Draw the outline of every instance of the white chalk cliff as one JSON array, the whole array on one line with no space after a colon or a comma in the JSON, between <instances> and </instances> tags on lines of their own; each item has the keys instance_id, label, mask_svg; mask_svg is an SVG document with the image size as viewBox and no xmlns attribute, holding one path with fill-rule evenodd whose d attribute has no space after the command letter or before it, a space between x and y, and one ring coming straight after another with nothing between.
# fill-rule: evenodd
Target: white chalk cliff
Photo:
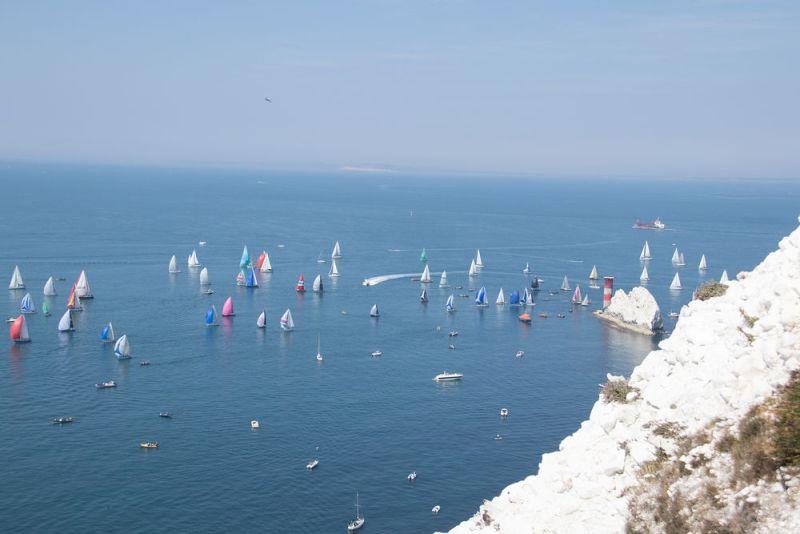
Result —
<instances>
[{"instance_id":1,"label":"white chalk cliff","mask_svg":"<svg viewBox=\"0 0 800 534\"><path fill-rule=\"evenodd\" d=\"M668 439L653 434L653 427L670 421L692 433L711 426L734 427L750 407L762 402L788 381L791 371L800 368L800 228L781 241L779 247L751 272L742 272L729 284L726 294L704 301L694 301L683 308L673 332L633 370L628 384L636 389L625 403L596 402L589 417L574 434L564 439L556 452L543 455L537 474L506 487L497 498L484 502L477 514L451 530L457 534L485 532L529 533L624 532L628 515L628 499L638 482L639 467L653 459L659 447L673 454L675 448ZM761 494L764 517L760 517L758 531L800 531L800 480L796 478L782 488L748 489L744 494Z\"/></svg>"},{"instance_id":2,"label":"white chalk cliff","mask_svg":"<svg viewBox=\"0 0 800 534\"><path fill-rule=\"evenodd\" d=\"M663 329L663 321L660 309L655 299L649 291L643 287L634 287L627 295L623 289L618 289L613 296L608 307L602 310L602 317L614 317L620 326L628 326L637 327L650 332L656 332Z\"/></svg>"}]
</instances>

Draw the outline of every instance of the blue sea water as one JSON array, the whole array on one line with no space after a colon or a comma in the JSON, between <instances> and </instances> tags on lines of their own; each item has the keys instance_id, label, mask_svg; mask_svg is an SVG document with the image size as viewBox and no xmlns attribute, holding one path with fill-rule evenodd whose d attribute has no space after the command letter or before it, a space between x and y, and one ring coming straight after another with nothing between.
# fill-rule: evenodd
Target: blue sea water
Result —
<instances>
[{"instance_id":1,"label":"blue sea water","mask_svg":"<svg viewBox=\"0 0 800 534\"><path fill-rule=\"evenodd\" d=\"M607 327L590 314L602 301L601 289L589 290L594 306L569 313L568 295L548 296L566 274L585 291L593 263L625 290L639 283L639 252L646 238L652 249L649 287L665 312L679 310L702 280L752 268L795 226L800 186L786 182L513 180L387 175L356 177L218 169L168 169L7 164L0 169L0 272L9 275L17 263L38 307L47 276L57 277L58 296L47 300L53 316L28 315L31 344L0 343L0 454L3 458L0 523L5 531L187 531L344 532L358 490L367 522L363 532L425 532L447 529L470 516L484 498L535 472L542 453L550 451L587 416L607 373L628 374L657 341ZM507 294L530 283L520 272L527 261L543 282L531 326L522 325L509 307L474 308L472 299L458 298L455 314L444 312L445 297L486 286L492 304L500 286ZM422 271L418 256L425 246L432 271L448 270L450 283L464 289L429 287L430 303L419 303L420 284L404 279L364 288L360 281L369 276ZM70 285L85 268L95 295L76 316L76 332L62 335L55 331ZM243 245L255 256L267 249L275 270L254 291L234 284ZM300 272L309 282L330 267L315 260L328 256L335 240L342 242L339 280L323 277L326 293L298 295L293 288ZM108 320L131 340L134 359L120 363L97 337ZM206 309L232 295L237 315L211 330L202 324ZM185 260L194 247L210 272L214 295L204 295ZM687 265L680 269L685 291L669 292L673 242L685 253ZM633 219L660 216L670 228L661 232L632 230ZM15 316L24 291L6 291L1 317ZM461 383L436 384L431 377L446 369L465 374ZM292 309L297 330L281 334L277 320L286 308ZM465 274L477 248L486 266L474 281ZM176 253L183 272L170 276L166 262ZM58 416L74 416L75 424L59 427L48 422ZM95 382L117 380L118 389L98 391ZM158 451L139 450L142 440L159 440ZM254 327L260 310L267 310L267 329ZM704 276L696 267L703 252L710 268ZM312 473L304 468L313 455L322 462ZM378 320L367 315L373 302L382 310ZM315 361L318 334L325 362ZM460 331L449 351L448 330ZM502 406L511 412L504 422L497 415ZM414 469L420 476L411 484L405 476ZM250 430L250 419L260 419L261 429Z\"/></svg>"}]
</instances>

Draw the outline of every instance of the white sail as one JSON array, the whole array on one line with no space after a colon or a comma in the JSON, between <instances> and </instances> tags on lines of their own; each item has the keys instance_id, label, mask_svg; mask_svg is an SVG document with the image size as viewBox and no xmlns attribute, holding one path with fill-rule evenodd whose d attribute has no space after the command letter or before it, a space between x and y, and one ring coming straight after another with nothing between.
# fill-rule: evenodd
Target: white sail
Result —
<instances>
[{"instance_id":1,"label":"white sail","mask_svg":"<svg viewBox=\"0 0 800 534\"><path fill-rule=\"evenodd\" d=\"M583 306L587 306L590 304L588 292L584 295L582 302L581 300L581 305Z\"/></svg>"},{"instance_id":2,"label":"white sail","mask_svg":"<svg viewBox=\"0 0 800 534\"><path fill-rule=\"evenodd\" d=\"M27 322L23 317L21 327L19 334L19 338L14 341L21 342L26 342L30 341L30 337L27 325Z\"/></svg>"},{"instance_id":3,"label":"white sail","mask_svg":"<svg viewBox=\"0 0 800 534\"><path fill-rule=\"evenodd\" d=\"M265 328L266 326L266 314L265 310L263 310L257 319L257 327L260 328Z\"/></svg>"},{"instance_id":4,"label":"white sail","mask_svg":"<svg viewBox=\"0 0 800 534\"><path fill-rule=\"evenodd\" d=\"M426 263L424 270L420 278L420 282L425 283L430 283L431 281L431 277L429 267Z\"/></svg>"},{"instance_id":5,"label":"white sail","mask_svg":"<svg viewBox=\"0 0 800 534\"><path fill-rule=\"evenodd\" d=\"M676 247L674 251L672 256L671 261L674 264L678 264L680 260L680 254L678 248Z\"/></svg>"},{"instance_id":6,"label":"white sail","mask_svg":"<svg viewBox=\"0 0 800 534\"><path fill-rule=\"evenodd\" d=\"M455 311L454 295L451 294L448 298L446 302L446 309L448 312L453 311Z\"/></svg>"},{"instance_id":7,"label":"white sail","mask_svg":"<svg viewBox=\"0 0 800 534\"><path fill-rule=\"evenodd\" d=\"M524 269L523 270L523 274L529 274L531 271L529 265L529 263L526 263L526 265Z\"/></svg>"},{"instance_id":8,"label":"white sail","mask_svg":"<svg viewBox=\"0 0 800 534\"><path fill-rule=\"evenodd\" d=\"M335 243L331 256L332 259L337 259L341 258L341 254L340 245L338 241L338 239Z\"/></svg>"},{"instance_id":9,"label":"white sail","mask_svg":"<svg viewBox=\"0 0 800 534\"><path fill-rule=\"evenodd\" d=\"M193 268L200 267L202 263L200 263L197 255L196 250L193 250L189 257L187 261L188 266Z\"/></svg>"},{"instance_id":10,"label":"white sail","mask_svg":"<svg viewBox=\"0 0 800 534\"><path fill-rule=\"evenodd\" d=\"M51 275L48 279L44 286L43 293L46 296L56 296L56 291L53 277Z\"/></svg>"},{"instance_id":11,"label":"white sail","mask_svg":"<svg viewBox=\"0 0 800 534\"><path fill-rule=\"evenodd\" d=\"M640 254L640 260L647 260L651 258L650 250L649 248L649 244L646 240Z\"/></svg>"},{"instance_id":12,"label":"white sail","mask_svg":"<svg viewBox=\"0 0 800 534\"><path fill-rule=\"evenodd\" d=\"M565 274L561 287L562 290L567 291L571 290L567 276Z\"/></svg>"},{"instance_id":13,"label":"white sail","mask_svg":"<svg viewBox=\"0 0 800 534\"><path fill-rule=\"evenodd\" d=\"M260 269L260 272L265 273L273 272L272 271L272 267L268 253L265 250L265 257Z\"/></svg>"},{"instance_id":14,"label":"white sail","mask_svg":"<svg viewBox=\"0 0 800 534\"><path fill-rule=\"evenodd\" d=\"M528 288L525 288L524 291L522 304L525 306L533 306L534 304L533 298L531 293Z\"/></svg>"},{"instance_id":15,"label":"white sail","mask_svg":"<svg viewBox=\"0 0 800 534\"><path fill-rule=\"evenodd\" d=\"M131 350L129 341L127 335L123 334L116 342L114 348L114 354L120 359L125 359L130 357Z\"/></svg>"},{"instance_id":16,"label":"white sail","mask_svg":"<svg viewBox=\"0 0 800 534\"><path fill-rule=\"evenodd\" d=\"M171 255L173 256L170 259L168 269L169 273L176 273L180 272L180 271L177 264L177 260L175 255Z\"/></svg>"},{"instance_id":17,"label":"white sail","mask_svg":"<svg viewBox=\"0 0 800 534\"><path fill-rule=\"evenodd\" d=\"M71 316L71 312L68 308L65 312L61 318L58 325L58 331L63 332L71 331L74 330Z\"/></svg>"},{"instance_id":18,"label":"white sail","mask_svg":"<svg viewBox=\"0 0 800 534\"><path fill-rule=\"evenodd\" d=\"M282 316L280 320L280 325L281 329L285 331L292 331L295 325L292 316L291 312L288 308Z\"/></svg>"},{"instance_id":19,"label":"white sail","mask_svg":"<svg viewBox=\"0 0 800 534\"><path fill-rule=\"evenodd\" d=\"M23 280L21 276L20 270L18 266L15 266L8 288L11 290L24 289L25 287Z\"/></svg>"},{"instance_id":20,"label":"white sail","mask_svg":"<svg viewBox=\"0 0 800 534\"><path fill-rule=\"evenodd\" d=\"M482 257L481 256L479 248L476 252L475 263L476 267L479 269L483 267Z\"/></svg>"},{"instance_id":21,"label":"white sail","mask_svg":"<svg viewBox=\"0 0 800 534\"><path fill-rule=\"evenodd\" d=\"M199 277L200 285L210 285L210 280L208 270L206 267L203 267L200 273Z\"/></svg>"},{"instance_id":22,"label":"white sail","mask_svg":"<svg viewBox=\"0 0 800 534\"><path fill-rule=\"evenodd\" d=\"M88 281L85 271L86 270L82 270L76 283L75 288L75 293L77 297L84 299L93 297Z\"/></svg>"},{"instance_id":23,"label":"white sail","mask_svg":"<svg viewBox=\"0 0 800 534\"><path fill-rule=\"evenodd\" d=\"M589 277L590 280L595 280L599 279L598 270L597 272L596 264L592 269L590 274Z\"/></svg>"},{"instance_id":24,"label":"white sail","mask_svg":"<svg viewBox=\"0 0 800 534\"><path fill-rule=\"evenodd\" d=\"M377 304L373 304L372 308L370 310L370 316L373 317L379 317L379 312Z\"/></svg>"},{"instance_id":25,"label":"white sail","mask_svg":"<svg viewBox=\"0 0 800 534\"><path fill-rule=\"evenodd\" d=\"M723 272L720 278L720 282L719 283L723 284L727 284L729 281L729 277L727 271L728 270L723 270Z\"/></svg>"},{"instance_id":26,"label":"white sail","mask_svg":"<svg viewBox=\"0 0 800 534\"><path fill-rule=\"evenodd\" d=\"M670 288L671 289L679 290L682 289L681 281L679 275L680 274L676 272L674 277L671 283Z\"/></svg>"},{"instance_id":27,"label":"white sail","mask_svg":"<svg viewBox=\"0 0 800 534\"><path fill-rule=\"evenodd\" d=\"M442 271L442 272L439 283L439 287L446 287L448 286L446 269L445 271Z\"/></svg>"},{"instance_id":28,"label":"white sail","mask_svg":"<svg viewBox=\"0 0 800 534\"><path fill-rule=\"evenodd\" d=\"M705 255L703 254L700 261L698 268L703 271L707 270L707 261Z\"/></svg>"},{"instance_id":29,"label":"white sail","mask_svg":"<svg viewBox=\"0 0 800 534\"><path fill-rule=\"evenodd\" d=\"M682 266L686 265L685 264L685 261L684 254L682 253L680 253L679 258L677 265Z\"/></svg>"},{"instance_id":30,"label":"white sail","mask_svg":"<svg viewBox=\"0 0 800 534\"><path fill-rule=\"evenodd\" d=\"M477 276L477 269L476 264L474 258L471 262L469 269L468 275L471 277Z\"/></svg>"},{"instance_id":31,"label":"white sail","mask_svg":"<svg viewBox=\"0 0 800 534\"><path fill-rule=\"evenodd\" d=\"M312 285L312 291L317 293L322 292L323 288L322 282L321 279L321 275L318 274L315 278Z\"/></svg>"},{"instance_id":32,"label":"white sail","mask_svg":"<svg viewBox=\"0 0 800 534\"><path fill-rule=\"evenodd\" d=\"M331 277L336 277L340 276L339 273L337 263L335 260L331 260L331 265L328 276Z\"/></svg>"},{"instance_id":33,"label":"white sail","mask_svg":"<svg viewBox=\"0 0 800 534\"><path fill-rule=\"evenodd\" d=\"M505 303L505 298L503 288L501 287L498 293L497 299L496 300L496 304L499 305L504 305Z\"/></svg>"},{"instance_id":34,"label":"white sail","mask_svg":"<svg viewBox=\"0 0 800 534\"><path fill-rule=\"evenodd\" d=\"M646 265L645 265L641 273L640 277L640 281L643 282L649 281L649 275L648 270Z\"/></svg>"}]
</instances>

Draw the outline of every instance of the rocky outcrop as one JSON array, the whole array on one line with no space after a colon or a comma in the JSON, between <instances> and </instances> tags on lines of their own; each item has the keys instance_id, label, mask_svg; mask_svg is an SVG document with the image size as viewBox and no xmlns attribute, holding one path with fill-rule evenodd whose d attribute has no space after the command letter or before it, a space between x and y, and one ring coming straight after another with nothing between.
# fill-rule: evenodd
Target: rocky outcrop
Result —
<instances>
[{"instance_id":1,"label":"rocky outcrop","mask_svg":"<svg viewBox=\"0 0 800 534\"><path fill-rule=\"evenodd\" d=\"M659 349L650 353L633 371L628 383L634 394L626 395L625 402L596 401L588 420L581 423L579 430L562 441L557 452L543 455L537 474L506 487L498 497L484 503L476 515L451 530L458 534L485 532L531 533L575 532L624 532L631 515L628 505L640 486L642 470L664 455L674 458L681 452L667 432L656 432L666 424L675 425L685 436L703 432L710 427L734 428L750 409L774 394L800 366L800 229L780 241L780 247L750 273L740 273L724 295L703 301L696 300L683 307L672 335L659 343ZM758 518L760 531L771 525L795 527L800 524L797 499L788 491L782 492L779 505L763 507ZM782 491L775 485L747 490L747 496Z\"/></svg>"},{"instance_id":2,"label":"rocky outcrop","mask_svg":"<svg viewBox=\"0 0 800 534\"><path fill-rule=\"evenodd\" d=\"M649 291L643 287L634 287L627 295L623 289L617 290L613 296L608 307L595 313L597 317L610 322L620 327L648 335L652 335L663 330L663 319L658 305L655 299Z\"/></svg>"}]
</instances>

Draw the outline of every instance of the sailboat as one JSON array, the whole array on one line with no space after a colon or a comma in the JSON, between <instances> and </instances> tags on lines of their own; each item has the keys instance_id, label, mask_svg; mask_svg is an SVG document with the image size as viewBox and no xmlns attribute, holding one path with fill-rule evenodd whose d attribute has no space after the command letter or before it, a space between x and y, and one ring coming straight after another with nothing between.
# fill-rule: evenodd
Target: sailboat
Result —
<instances>
[{"instance_id":1,"label":"sailboat","mask_svg":"<svg viewBox=\"0 0 800 534\"><path fill-rule=\"evenodd\" d=\"M256 274L254 268L251 266L246 278L244 286L250 288L258 288L259 286Z\"/></svg>"},{"instance_id":2,"label":"sailboat","mask_svg":"<svg viewBox=\"0 0 800 534\"><path fill-rule=\"evenodd\" d=\"M420 302L422 303L426 303L429 301L427 293L427 289L423 288L423 290L420 296Z\"/></svg>"},{"instance_id":3,"label":"sailboat","mask_svg":"<svg viewBox=\"0 0 800 534\"><path fill-rule=\"evenodd\" d=\"M281 317L280 320L280 326L283 331L289 331L293 330L295 325L292 316L291 312L288 308Z\"/></svg>"},{"instance_id":4,"label":"sailboat","mask_svg":"<svg viewBox=\"0 0 800 534\"><path fill-rule=\"evenodd\" d=\"M337 263L335 259L331 261L331 265L328 276L331 277L339 277L339 273Z\"/></svg>"},{"instance_id":5,"label":"sailboat","mask_svg":"<svg viewBox=\"0 0 800 534\"><path fill-rule=\"evenodd\" d=\"M322 293L324 290L323 284L321 279L321 275L318 274L315 278L312 284L312 291L316 293Z\"/></svg>"},{"instance_id":6,"label":"sailboat","mask_svg":"<svg viewBox=\"0 0 800 534\"><path fill-rule=\"evenodd\" d=\"M439 287L442 288L448 287L447 275L446 270L443 270L441 274L439 283Z\"/></svg>"},{"instance_id":7,"label":"sailboat","mask_svg":"<svg viewBox=\"0 0 800 534\"><path fill-rule=\"evenodd\" d=\"M42 311L44 316L46 317L50 316L49 308L47 303L45 300L42 305Z\"/></svg>"},{"instance_id":8,"label":"sailboat","mask_svg":"<svg viewBox=\"0 0 800 534\"><path fill-rule=\"evenodd\" d=\"M264 258L259 268L260 272L265 273L273 272L272 271L272 267L268 253L266 251L263 253L264 257Z\"/></svg>"},{"instance_id":9,"label":"sailboat","mask_svg":"<svg viewBox=\"0 0 800 534\"><path fill-rule=\"evenodd\" d=\"M676 265L680 266L684 266L686 265L684 255L683 253L680 253L678 262Z\"/></svg>"},{"instance_id":10,"label":"sailboat","mask_svg":"<svg viewBox=\"0 0 800 534\"><path fill-rule=\"evenodd\" d=\"M480 252L479 248L476 252L475 263L476 267L479 269L483 268L484 266Z\"/></svg>"},{"instance_id":11,"label":"sailboat","mask_svg":"<svg viewBox=\"0 0 800 534\"><path fill-rule=\"evenodd\" d=\"M206 285L210 285L210 282L208 270L205 266L204 266L200 272L199 279L201 287L202 286Z\"/></svg>"},{"instance_id":12,"label":"sailboat","mask_svg":"<svg viewBox=\"0 0 800 534\"><path fill-rule=\"evenodd\" d=\"M376 318L380 316L377 304L373 304L372 308L370 310L370 317L373 317Z\"/></svg>"},{"instance_id":13,"label":"sailboat","mask_svg":"<svg viewBox=\"0 0 800 534\"><path fill-rule=\"evenodd\" d=\"M729 281L729 277L727 271L728 270L723 270L723 272L720 278L720 282L719 283L723 284L727 284Z\"/></svg>"},{"instance_id":14,"label":"sailboat","mask_svg":"<svg viewBox=\"0 0 800 534\"><path fill-rule=\"evenodd\" d=\"M359 530L365 524L365 519L360 512L359 505L359 498L358 491L356 495L355 514L355 518L347 524L347 528L348 532Z\"/></svg>"},{"instance_id":15,"label":"sailboat","mask_svg":"<svg viewBox=\"0 0 800 534\"><path fill-rule=\"evenodd\" d=\"M590 302L588 291L584 296L583 300L581 302L581 306L587 306L592 303Z\"/></svg>"},{"instance_id":16,"label":"sailboat","mask_svg":"<svg viewBox=\"0 0 800 534\"><path fill-rule=\"evenodd\" d=\"M646 265L644 266L640 276L640 280L641 282L645 282L649 281L649 275L648 270Z\"/></svg>"},{"instance_id":17,"label":"sailboat","mask_svg":"<svg viewBox=\"0 0 800 534\"><path fill-rule=\"evenodd\" d=\"M528 274L532 271L531 270L529 264L530 263L526 263L526 265L522 272L527 275Z\"/></svg>"},{"instance_id":18,"label":"sailboat","mask_svg":"<svg viewBox=\"0 0 800 534\"><path fill-rule=\"evenodd\" d=\"M455 311L454 296L452 293L448 298L446 302L446 311L451 312Z\"/></svg>"},{"instance_id":19,"label":"sailboat","mask_svg":"<svg viewBox=\"0 0 800 534\"><path fill-rule=\"evenodd\" d=\"M570 291L571 289L567 276L565 275L561 286L561 290L566 291Z\"/></svg>"},{"instance_id":20,"label":"sailboat","mask_svg":"<svg viewBox=\"0 0 800 534\"><path fill-rule=\"evenodd\" d=\"M699 270L703 271L707 270L707 261L705 255L703 254L700 261L699 266Z\"/></svg>"},{"instance_id":21,"label":"sailboat","mask_svg":"<svg viewBox=\"0 0 800 534\"><path fill-rule=\"evenodd\" d=\"M474 258L471 262L469 269L468 276L473 277L477 276L477 269L476 264Z\"/></svg>"},{"instance_id":22,"label":"sailboat","mask_svg":"<svg viewBox=\"0 0 800 534\"><path fill-rule=\"evenodd\" d=\"M257 319L257 323L256 323L258 328L265 328L266 326L266 311L262 310L261 314L259 315Z\"/></svg>"},{"instance_id":23,"label":"sailboat","mask_svg":"<svg viewBox=\"0 0 800 534\"><path fill-rule=\"evenodd\" d=\"M113 326L110 321L103 329L100 335L100 339L105 343L115 342L116 340L115 334Z\"/></svg>"},{"instance_id":24,"label":"sailboat","mask_svg":"<svg viewBox=\"0 0 800 534\"><path fill-rule=\"evenodd\" d=\"M676 247L674 251L672 256L671 261L674 265L678 265L680 261L680 254L678 248Z\"/></svg>"},{"instance_id":25,"label":"sailboat","mask_svg":"<svg viewBox=\"0 0 800 534\"><path fill-rule=\"evenodd\" d=\"M331 258L334 259L338 259L342 257L340 247L338 240L337 240L332 251Z\"/></svg>"},{"instance_id":26,"label":"sailboat","mask_svg":"<svg viewBox=\"0 0 800 534\"><path fill-rule=\"evenodd\" d=\"M682 289L681 280L680 281L679 273L676 272L669 289L678 290Z\"/></svg>"},{"instance_id":27,"label":"sailboat","mask_svg":"<svg viewBox=\"0 0 800 534\"><path fill-rule=\"evenodd\" d=\"M514 289L511 294L510 297L509 304L512 306L519 306L520 304L520 295L518 290Z\"/></svg>"},{"instance_id":28,"label":"sailboat","mask_svg":"<svg viewBox=\"0 0 800 534\"><path fill-rule=\"evenodd\" d=\"M423 249L420 256L420 262L424 262L423 263L427 262L427 255L426 250L424 247Z\"/></svg>"},{"instance_id":29,"label":"sailboat","mask_svg":"<svg viewBox=\"0 0 800 534\"><path fill-rule=\"evenodd\" d=\"M266 251L262 250L262 252L257 259L254 268L260 271L267 256L267 255Z\"/></svg>"},{"instance_id":30,"label":"sailboat","mask_svg":"<svg viewBox=\"0 0 800 534\"><path fill-rule=\"evenodd\" d=\"M650 251L649 244L646 240L640 254L640 260L643 260L642 261L651 259L651 255Z\"/></svg>"},{"instance_id":31,"label":"sailboat","mask_svg":"<svg viewBox=\"0 0 800 534\"><path fill-rule=\"evenodd\" d=\"M219 318L218 313L216 308L213 304L210 309L206 313L205 318L205 322L206 326L210 327L219 325Z\"/></svg>"},{"instance_id":32,"label":"sailboat","mask_svg":"<svg viewBox=\"0 0 800 534\"><path fill-rule=\"evenodd\" d=\"M300 274L296 286L296 291L299 293L304 293L305 291L305 283L304 278L302 274Z\"/></svg>"},{"instance_id":33,"label":"sailboat","mask_svg":"<svg viewBox=\"0 0 800 534\"><path fill-rule=\"evenodd\" d=\"M245 244L241 257L239 266L242 271L251 265L251 259L246 245Z\"/></svg>"},{"instance_id":34,"label":"sailboat","mask_svg":"<svg viewBox=\"0 0 800 534\"><path fill-rule=\"evenodd\" d=\"M481 287L478 292L476 296L475 302L476 306L483 307L488 306L487 292L485 287Z\"/></svg>"},{"instance_id":35,"label":"sailboat","mask_svg":"<svg viewBox=\"0 0 800 534\"><path fill-rule=\"evenodd\" d=\"M226 300L223 305L222 312L222 316L225 317L234 316L235 314L233 304L232 297L229 296Z\"/></svg>"},{"instance_id":36,"label":"sailboat","mask_svg":"<svg viewBox=\"0 0 800 534\"><path fill-rule=\"evenodd\" d=\"M177 264L177 260L175 255L172 255L169 262L168 268L168 272L171 274L179 273L180 271Z\"/></svg>"},{"instance_id":37,"label":"sailboat","mask_svg":"<svg viewBox=\"0 0 800 534\"><path fill-rule=\"evenodd\" d=\"M82 307L80 303L80 298L77 294L75 285L73 285L67 303L67 308L71 310L78 311L82 310Z\"/></svg>"},{"instance_id":38,"label":"sailboat","mask_svg":"<svg viewBox=\"0 0 800 534\"><path fill-rule=\"evenodd\" d=\"M501 287L498 293L498 295L496 299L496 305L504 305L505 303L505 298L503 288Z\"/></svg>"},{"instance_id":39,"label":"sailboat","mask_svg":"<svg viewBox=\"0 0 800 534\"><path fill-rule=\"evenodd\" d=\"M23 314L31 314L36 313L36 308L30 293L26 293L20 302L20 312Z\"/></svg>"},{"instance_id":40,"label":"sailboat","mask_svg":"<svg viewBox=\"0 0 800 534\"><path fill-rule=\"evenodd\" d=\"M25 343L31 341L24 315L20 315L12 324L10 328L10 339L16 343Z\"/></svg>"},{"instance_id":41,"label":"sailboat","mask_svg":"<svg viewBox=\"0 0 800 534\"><path fill-rule=\"evenodd\" d=\"M74 331L74 324L72 319L71 310L67 309L60 319L58 326L58 331L63 332Z\"/></svg>"},{"instance_id":42,"label":"sailboat","mask_svg":"<svg viewBox=\"0 0 800 534\"><path fill-rule=\"evenodd\" d=\"M420 278L420 282L423 283L431 283L431 277L430 273L429 266L426 264Z\"/></svg>"},{"instance_id":43,"label":"sailboat","mask_svg":"<svg viewBox=\"0 0 800 534\"><path fill-rule=\"evenodd\" d=\"M320 362L323 361L323 357L321 353L320 346L320 336L318 333L318 345L317 349L316 360Z\"/></svg>"},{"instance_id":44,"label":"sailboat","mask_svg":"<svg viewBox=\"0 0 800 534\"><path fill-rule=\"evenodd\" d=\"M193 250L191 254L189 256L187 262L188 267L192 268L196 268L201 266L201 262L200 264L196 251L197 250Z\"/></svg>"},{"instance_id":45,"label":"sailboat","mask_svg":"<svg viewBox=\"0 0 800 534\"><path fill-rule=\"evenodd\" d=\"M54 277L50 276L45 284L43 291L44 296L56 296L56 291L53 278Z\"/></svg>"},{"instance_id":46,"label":"sailboat","mask_svg":"<svg viewBox=\"0 0 800 534\"><path fill-rule=\"evenodd\" d=\"M15 265L12 275L8 288L10 290L16 290L25 288L24 282L21 275L19 267Z\"/></svg>"},{"instance_id":47,"label":"sailboat","mask_svg":"<svg viewBox=\"0 0 800 534\"><path fill-rule=\"evenodd\" d=\"M599 278L598 272L596 266L597 265L594 265L589 276L589 279L592 280L598 280Z\"/></svg>"},{"instance_id":48,"label":"sailboat","mask_svg":"<svg viewBox=\"0 0 800 534\"><path fill-rule=\"evenodd\" d=\"M525 306L529 306L531 307L535 305L534 302L532 294L528 289L529 288L525 288L524 291L522 300L521 304Z\"/></svg>"},{"instance_id":49,"label":"sailboat","mask_svg":"<svg viewBox=\"0 0 800 534\"><path fill-rule=\"evenodd\" d=\"M114 353L117 358L121 360L124 359L129 359L131 350L129 341L127 335L123 334L116 342L114 348Z\"/></svg>"},{"instance_id":50,"label":"sailboat","mask_svg":"<svg viewBox=\"0 0 800 534\"><path fill-rule=\"evenodd\" d=\"M582 300L582 296L581 291L579 285L576 285L576 287L572 297L572 303L575 304L580 304Z\"/></svg>"},{"instance_id":51,"label":"sailboat","mask_svg":"<svg viewBox=\"0 0 800 534\"><path fill-rule=\"evenodd\" d=\"M75 285L75 292L77 296L81 299L92 299L93 295L90 287L88 281L85 271L86 270L82 270L77 281Z\"/></svg>"},{"instance_id":52,"label":"sailboat","mask_svg":"<svg viewBox=\"0 0 800 534\"><path fill-rule=\"evenodd\" d=\"M540 291L540 279L536 276L534 276L531 282L531 289L532 289L534 293Z\"/></svg>"}]
</instances>

